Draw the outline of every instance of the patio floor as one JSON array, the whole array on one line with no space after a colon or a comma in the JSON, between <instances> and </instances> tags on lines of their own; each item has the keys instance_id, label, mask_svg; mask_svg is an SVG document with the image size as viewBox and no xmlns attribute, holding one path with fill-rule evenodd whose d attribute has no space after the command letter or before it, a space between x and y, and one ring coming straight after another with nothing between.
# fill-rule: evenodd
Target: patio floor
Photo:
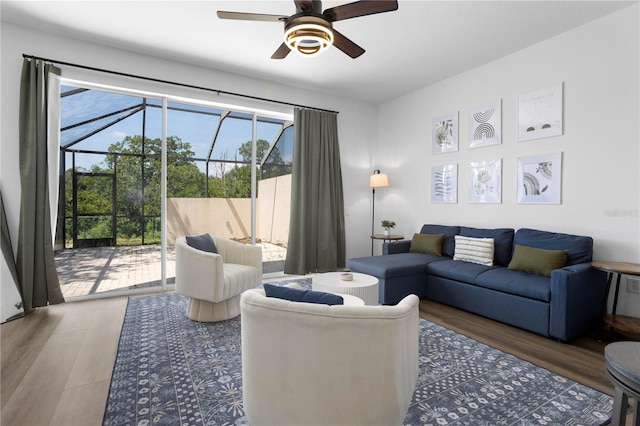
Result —
<instances>
[{"instance_id":1,"label":"patio floor","mask_svg":"<svg viewBox=\"0 0 640 426\"><path fill-rule=\"evenodd\" d=\"M101 247L64 250L56 253L55 257L60 284L65 298L79 297L116 290L140 288L161 285L161 249L160 245ZM280 271L283 269L286 248L264 242L256 244L263 247L263 273ZM175 280L175 255L174 246L167 247L166 271L167 283L172 284Z\"/></svg>"}]
</instances>

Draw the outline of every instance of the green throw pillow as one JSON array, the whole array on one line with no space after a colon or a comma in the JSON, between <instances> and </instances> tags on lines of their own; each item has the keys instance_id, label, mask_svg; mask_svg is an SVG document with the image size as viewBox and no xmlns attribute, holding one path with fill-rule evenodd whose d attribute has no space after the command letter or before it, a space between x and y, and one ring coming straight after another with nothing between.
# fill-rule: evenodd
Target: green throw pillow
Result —
<instances>
[{"instance_id":1,"label":"green throw pillow","mask_svg":"<svg viewBox=\"0 0 640 426\"><path fill-rule=\"evenodd\" d=\"M442 234L421 234L417 233L413 235L413 236L410 248L410 252L416 253L416 252L439 255L440 257L442 250L442 243L444 235Z\"/></svg>"},{"instance_id":2,"label":"green throw pillow","mask_svg":"<svg viewBox=\"0 0 640 426\"><path fill-rule=\"evenodd\" d=\"M552 271L564 267L566 263L568 255L568 250L550 250L520 245L516 244L512 259L508 266L509 269L522 271L550 277Z\"/></svg>"}]
</instances>

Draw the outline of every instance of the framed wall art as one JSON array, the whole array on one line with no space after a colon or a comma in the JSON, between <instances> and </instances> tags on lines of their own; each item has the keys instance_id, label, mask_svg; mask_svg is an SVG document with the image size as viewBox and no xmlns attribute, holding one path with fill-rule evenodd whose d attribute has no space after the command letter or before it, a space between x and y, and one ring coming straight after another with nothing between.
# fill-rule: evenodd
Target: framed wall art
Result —
<instances>
[{"instance_id":1,"label":"framed wall art","mask_svg":"<svg viewBox=\"0 0 640 426\"><path fill-rule=\"evenodd\" d=\"M517 199L518 203L547 204L561 204L561 176L562 174L561 153L554 153L545 155L521 157L518 158L518 168L517 172L518 180L518 190Z\"/></svg>"},{"instance_id":2,"label":"framed wall art","mask_svg":"<svg viewBox=\"0 0 640 426\"><path fill-rule=\"evenodd\" d=\"M432 118L432 153L436 154L439 153L458 151L458 112L456 111L455 113Z\"/></svg>"},{"instance_id":3,"label":"framed wall art","mask_svg":"<svg viewBox=\"0 0 640 426\"><path fill-rule=\"evenodd\" d=\"M474 162L470 162L468 172L469 178L468 199L469 203L501 203L501 169L502 159L494 160Z\"/></svg>"},{"instance_id":4,"label":"framed wall art","mask_svg":"<svg viewBox=\"0 0 640 426\"><path fill-rule=\"evenodd\" d=\"M469 109L468 121L469 137L469 148L476 148L494 145L501 144L501 99L481 105Z\"/></svg>"},{"instance_id":5,"label":"framed wall art","mask_svg":"<svg viewBox=\"0 0 640 426\"><path fill-rule=\"evenodd\" d=\"M519 141L524 141L542 138L563 135L563 82L558 84L520 96L519 99L518 122L518 129Z\"/></svg>"},{"instance_id":6,"label":"framed wall art","mask_svg":"<svg viewBox=\"0 0 640 426\"><path fill-rule=\"evenodd\" d=\"M451 165L433 166L431 172L431 201L434 203L457 203L457 164L449 164Z\"/></svg>"}]
</instances>

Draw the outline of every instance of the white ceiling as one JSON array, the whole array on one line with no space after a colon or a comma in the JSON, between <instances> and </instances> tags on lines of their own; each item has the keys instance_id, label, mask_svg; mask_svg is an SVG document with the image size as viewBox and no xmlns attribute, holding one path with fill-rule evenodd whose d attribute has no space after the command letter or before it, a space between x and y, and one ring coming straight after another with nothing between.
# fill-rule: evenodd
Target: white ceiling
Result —
<instances>
[{"instance_id":1,"label":"white ceiling","mask_svg":"<svg viewBox=\"0 0 640 426\"><path fill-rule=\"evenodd\" d=\"M367 50L360 58L352 59L334 47L316 58L304 58L292 53L282 61L269 58L282 41L283 25L275 22L252 22L221 20L215 14L219 10L291 15L295 10L293 0L259 1L1 1L1 20L56 34L245 75L342 95L369 102L381 103L509 54L613 12L638 1L422 1L400 0L397 11L336 22L333 27ZM323 9L350 2L346 1L324 1ZM52 51L49 58L61 60Z\"/></svg>"}]
</instances>

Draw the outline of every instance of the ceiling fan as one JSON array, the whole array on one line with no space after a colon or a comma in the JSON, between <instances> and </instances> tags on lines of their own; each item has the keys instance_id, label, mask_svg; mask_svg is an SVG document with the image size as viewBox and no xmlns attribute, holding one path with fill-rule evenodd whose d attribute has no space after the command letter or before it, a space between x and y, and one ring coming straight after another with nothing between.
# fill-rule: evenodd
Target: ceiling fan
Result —
<instances>
[{"instance_id":1,"label":"ceiling fan","mask_svg":"<svg viewBox=\"0 0 640 426\"><path fill-rule=\"evenodd\" d=\"M318 0L294 0L296 8L296 13L290 16L267 14L221 11L216 12L220 19L284 22L284 41L271 57L273 59L284 59L292 49L304 56L316 56L333 45L352 58L356 58L363 54L365 50L333 28L333 22L369 15L397 10L398 6L397 0L361 0L327 9L322 12L322 2Z\"/></svg>"}]
</instances>

